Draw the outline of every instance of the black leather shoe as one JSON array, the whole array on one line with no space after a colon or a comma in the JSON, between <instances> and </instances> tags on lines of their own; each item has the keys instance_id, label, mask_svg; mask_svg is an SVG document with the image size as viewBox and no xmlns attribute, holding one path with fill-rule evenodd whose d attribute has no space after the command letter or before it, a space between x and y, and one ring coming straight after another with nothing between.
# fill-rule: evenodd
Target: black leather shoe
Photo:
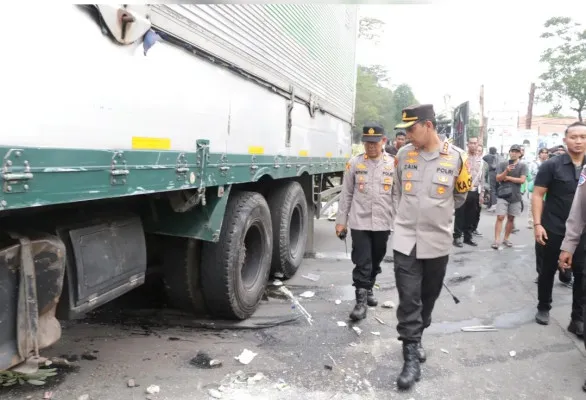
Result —
<instances>
[{"instance_id":1,"label":"black leather shoe","mask_svg":"<svg viewBox=\"0 0 586 400\"><path fill-rule=\"evenodd\" d=\"M425 363L426 359L426 353L423 347L421 342L419 342L417 348L418 356L420 363Z\"/></svg>"},{"instance_id":2,"label":"black leather shoe","mask_svg":"<svg viewBox=\"0 0 586 400\"><path fill-rule=\"evenodd\" d=\"M375 297L373 291L373 289L369 289L367 292L367 305L370 307L375 307L378 305L378 301Z\"/></svg>"},{"instance_id":3,"label":"black leather shoe","mask_svg":"<svg viewBox=\"0 0 586 400\"><path fill-rule=\"evenodd\" d=\"M459 247L459 248L463 247L463 243L462 243L461 239L453 239L453 244L455 247Z\"/></svg>"},{"instance_id":4,"label":"black leather shoe","mask_svg":"<svg viewBox=\"0 0 586 400\"><path fill-rule=\"evenodd\" d=\"M419 381L421 376L420 363L418 356L418 343L403 343L403 352L404 364L401 372L397 379L397 385L399 389L406 390L412 387L415 382Z\"/></svg>"},{"instance_id":5,"label":"black leather shoe","mask_svg":"<svg viewBox=\"0 0 586 400\"><path fill-rule=\"evenodd\" d=\"M350 314L350 318L354 321L362 320L362 319L366 318L367 310L367 289L358 289L355 291L356 299L356 304L354 308Z\"/></svg>"},{"instance_id":6,"label":"black leather shoe","mask_svg":"<svg viewBox=\"0 0 586 400\"><path fill-rule=\"evenodd\" d=\"M548 325L549 323L549 311L539 310L538 311L536 314L535 319L538 324L544 325Z\"/></svg>"},{"instance_id":7,"label":"black leather shoe","mask_svg":"<svg viewBox=\"0 0 586 400\"><path fill-rule=\"evenodd\" d=\"M476 247L477 246L479 245L474 241L471 239L465 239L463 243L468 245Z\"/></svg>"},{"instance_id":8,"label":"black leather shoe","mask_svg":"<svg viewBox=\"0 0 586 400\"><path fill-rule=\"evenodd\" d=\"M567 328L569 332L574 334L579 337L582 338L584 334L584 323L581 321L576 321L572 320Z\"/></svg>"},{"instance_id":9,"label":"black leather shoe","mask_svg":"<svg viewBox=\"0 0 586 400\"><path fill-rule=\"evenodd\" d=\"M482 233L481 233L476 230L472 232L474 234L472 235L479 236L483 236Z\"/></svg>"}]
</instances>

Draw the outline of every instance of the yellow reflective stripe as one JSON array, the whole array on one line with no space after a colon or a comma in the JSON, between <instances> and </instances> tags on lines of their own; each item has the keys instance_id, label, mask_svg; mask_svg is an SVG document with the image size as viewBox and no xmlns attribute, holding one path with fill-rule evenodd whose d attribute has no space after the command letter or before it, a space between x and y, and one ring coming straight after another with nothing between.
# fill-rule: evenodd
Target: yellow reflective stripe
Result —
<instances>
[{"instance_id":1,"label":"yellow reflective stripe","mask_svg":"<svg viewBox=\"0 0 586 400\"><path fill-rule=\"evenodd\" d=\"M164 138L142 137L132 137L132 149L158 150L169 150L171 147L171 138Z\"/></svg>"},{"instance_id":2,"label":"yellow reflective stripe","mask_svg":"<svg viewBox=\"0 0 586 400\"><path fill-rule=\"evenodd\" d=\"M299 150L298 155L299 153L299 156L303 157L307 157L308 155L308 151L306 150Z\"/></svg>"},{"instance_id":3,"label":"yellow reflective stripe","mask_svg":"<svg viewBox=\"0 0 586 400\"><path fill-rule=\"evenodd\" d=\"M264 154L264 147L262 146L249 146L248 149L248 153L251 154L259 155Z\"/></svg>"}]
</instances>

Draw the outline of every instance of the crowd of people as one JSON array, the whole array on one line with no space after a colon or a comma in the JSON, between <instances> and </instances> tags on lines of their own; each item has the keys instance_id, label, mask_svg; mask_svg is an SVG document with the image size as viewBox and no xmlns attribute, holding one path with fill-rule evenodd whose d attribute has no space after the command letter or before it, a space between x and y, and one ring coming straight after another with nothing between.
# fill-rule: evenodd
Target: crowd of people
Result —
<instances>
[{"instance_id":1,"label":"crowd of people","mask_svg":"<svg viewBox=\"0 0 586 400\"><path fill-rule=\"evenodd\" d=\"M422 343L423 332L431 323L434 304L441 292L451 247L479 246L476 237L483 235L478 231L479 219L495 214L493 249L513 247L517 219L526 209L529 215L527 227L534 230L538 301L535 322L544 325L549 324L553 285L558 272L561 281L573 288L573 301L568 331L583 339L586 302L586 279L582 279L586 256L584 228L586 224L586 188L580 193L581 186L586 182L586 124L577 121L566 128L563 146L539 149L535 160L526 160L524 145L512 145L505 157L492 146L485 155L477 138L469 137L465 151L454 146L437 132L437 122L432 104L409 106L402 112L402 122L394 128L398 131L392 143L387 143L384 127L374 123L362 127L365 152L354 157L347 163L336 221L336 234L343 239L349 228L352 239L353 284L356 290L356 303L349 317L355 321L365 319L368 309L378 304L373 291L387 248L388 237L393 233L394 272L399 298L397 312L399 340L403 342L403 367L397 379L399 389L409 389L421 376L420 364L427 359Z\"/></svg>"}]
</instances>

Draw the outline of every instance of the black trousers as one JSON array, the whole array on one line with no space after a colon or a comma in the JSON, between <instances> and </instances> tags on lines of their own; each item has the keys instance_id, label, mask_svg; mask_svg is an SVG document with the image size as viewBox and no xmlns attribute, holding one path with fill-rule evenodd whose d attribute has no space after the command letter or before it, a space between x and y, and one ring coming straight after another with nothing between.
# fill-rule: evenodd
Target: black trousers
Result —
<instances>
[{"instance_id":1,"label":"black trousers","mask_svg":"<svg viewBox=\"0 0 586 400\"><path fill-rule=\"evenodd\" d=\"M551 310L553 287L558 266L558 260L560 252L560 247L564 237L553 233L546 230L548 238L545 246L535 243L536 259L541 260L537 262L538 276L538 310L542 310L547 311ZM584 303L583 277L585 261L584 244L584 236L580 242L573 257L572 266L572 272L574 277L571 319L575 321L584 321L583 309Z\"/></svg>"},{"instance_id":2,"label":"black trousers","mask_svg":"<svg viewBox=\"0 0 586 400\"><path fill-rule=\"evenodd\" d=\"M477 190L476 192L468 192L468 194L465 203L455 211L455 220L453 238L457 239L463 236L466 241L472 238L472 233L477 225L478 212L480 207L479 202L479 194Z\"/></svg>"},{"instance_id":3,"label":"black trousers","mask_svg":"<svg viewBox=\"0 0 586 400\"><path fill-rule=\"evenodd\" d=\"M351 259L355 266L352 273L353 285L358 289L372 289L375 283L377 275L382 272L380 265L383 260L387 250L387 243L390 235L390 231L367 231L351 229L352 247Z\"/></svg>"},{"instance_id":4,"label":"black trousers","mask_svg":"<svg viewBox=\"0 0 586 400\"><path fill-rule=\"evenodd\" d=\"M473 232L476 231L477 231L481 215L481 207L479 203L477 209L473 225ZM477 195L480 197L480 194Z\"/></svg>"},{"instance_id":5,"label":"black trousers","mask_svg":"<svg viewBox=\"0 0 586 400\"><path fill-rule=\"evenodd\" d=\"M441 292L449 256L430 259L415 259L415 246L409 256L394 250L394 269L397 288L399 295L399 303L397 312L399 340L406 342L416 342L420 341L424 329L431 325L431 316L435 303Z\"/></svg>"},{"instance_id":6,"label":"black trousers","mask_svg":"<svg viewBox=\"0 0 586 400\"><path fill-rule=\"evenodd\" d=\"M490 198L490 204L487 205L488 208L497 204L496 185L497 187L496 174L497 176L496 171L489 171L489 176Z\"/></svg>"}]
</instances>

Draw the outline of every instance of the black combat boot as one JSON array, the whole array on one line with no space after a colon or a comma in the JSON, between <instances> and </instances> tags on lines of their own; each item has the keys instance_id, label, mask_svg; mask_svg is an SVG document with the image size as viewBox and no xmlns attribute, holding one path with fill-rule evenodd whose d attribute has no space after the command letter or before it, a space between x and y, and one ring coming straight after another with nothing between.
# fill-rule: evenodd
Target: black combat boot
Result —
<instances>
[{"instance_id":1,"label":"black combat boot","mask_svg":"<svg viewBox=\"0 0 586 400\"><path fill-rule=\"evenodd\" d=\"M420 363L424 363L426 360L426 353L422 345L421 340L418 344L417 348L418 356Z\"/></svg>"},{"instance_id":2,"label":"black combat boot","mask_svg":"<svg viewBox=\"0 0 586 400\"><path fill-rule=\"evenodd\" d=\"M356 289L355 293L356 297L356 304L353 310L350 314L350 319L357 321L366 318L367 310L367 289Z\"/></svg>"},{"instance_id":3,"label":"black combat boot","mask_svg":"<svg viewBox=\"0 0 586 400\"><path fill-rule=\"evenodd\" d=\"M367 291L367 305L370 307L375 307L378 305L378 301L377 300L374 296L373 290L372 288Z\"/></svg>"},{"instance_id":4,"label":"black combat boot","mask_svg":"<svg viewBox=\"0 0 586 400\"><path fill-rule=\"evenodd\" d=\"M399 389L404 390L411 388L415 382L419 381L421 376L420 364L418 350L418 343L414 342L410 342L408 343L403 343L403 351L404 363L403 368L397 380L397 385Z\"/></svg>"}]
</instances>

